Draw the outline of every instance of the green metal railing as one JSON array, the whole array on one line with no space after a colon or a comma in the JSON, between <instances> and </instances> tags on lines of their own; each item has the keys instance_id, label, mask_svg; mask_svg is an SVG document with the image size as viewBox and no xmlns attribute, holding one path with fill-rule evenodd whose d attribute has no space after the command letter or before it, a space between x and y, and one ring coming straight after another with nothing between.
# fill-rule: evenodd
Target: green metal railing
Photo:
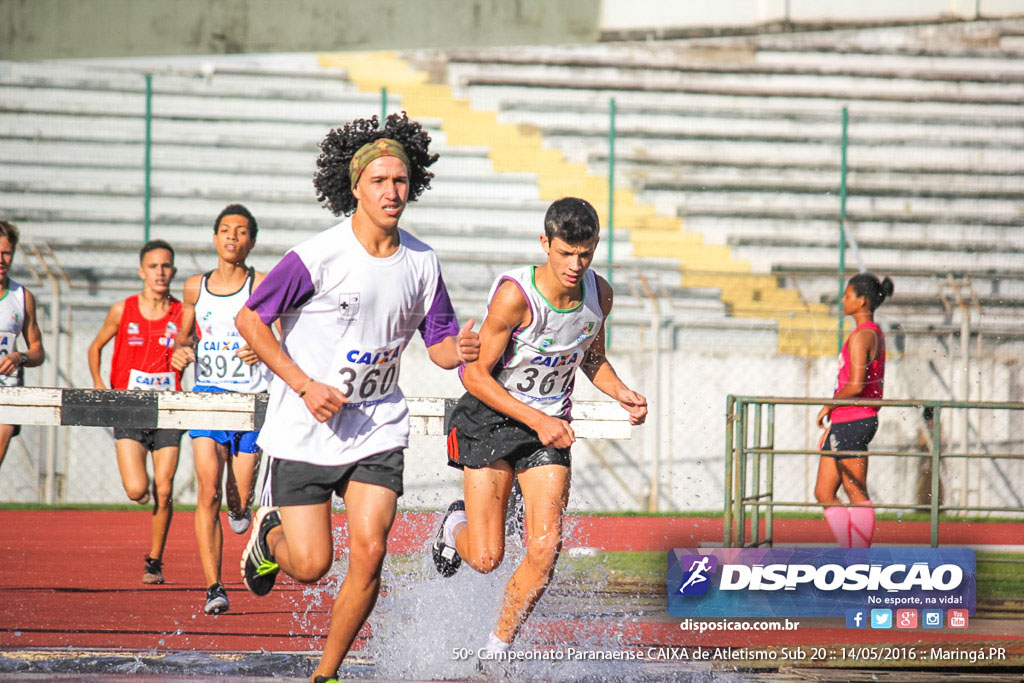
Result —
<instances>
[{"instance_id":1,"label":"green metal railing","mask_svg":"<svg viewBox=\"0 0 1024 683\"><path fill-rule=\"evenodd\" d=\"M1024 403L917 400L843 400L806 398L744 397L729 395L727 399L723 521L723 543L725 547L771 546L774 541L774 512L776 508L795 507L825 507L816 501L776 501L774 494L775 455L821 455L827 452L815 450L776 449L775 444L775 410L778 405L808 406L845 405L932 408L931 452L868 451L868 456L926 458L932 459L930 504L879 504L871 507L930 512L930 543L933 548L938 546L939 514L944 511L979 512L1024 512L1023 507L950 505L940 504L940 464L942 459L951 458L1024 460L1024 453L977 453L943 452L941 445L941 416L944 410L1024 410ZM862 452L829 451L830 455L866 455ZM765 536L761 539L760 520L763 508L765 523ZM748 543L747 516L750 520L750 538ZM766 483L765 491L761 490L763 478Z\"/></svg>"},{"instance_id":2,"label":"green metal railing","mask_svg":"<svg viewBox=\"0 0 1024 683\"><path fill-rule=\"evenodd\" d=\"M153 114L152 110L153 88L153 81L152 74L148 73L145 76L145 135L144 170L144 243L149 242L151 230L151 193L152 171L152 124Z\"/></svg>"},{"instance_id":3,"label":"green metal railing","mask_svg":"<svg viewBox=\"0 0 1024 683\"><path fill-rule=\"evenodd\" d=\"M848 122L848 108L844 106L842 112L840 175L840 185L839 190L840 206L838 223L839 229L838 258L838 299L839 303L838 310L837 353L841 353L844 336L844 313L842 304L846 283L846 267L845 263L847 238L845 228L847 196L848 192L847 181Z\"/></svg>"}]
</instances>

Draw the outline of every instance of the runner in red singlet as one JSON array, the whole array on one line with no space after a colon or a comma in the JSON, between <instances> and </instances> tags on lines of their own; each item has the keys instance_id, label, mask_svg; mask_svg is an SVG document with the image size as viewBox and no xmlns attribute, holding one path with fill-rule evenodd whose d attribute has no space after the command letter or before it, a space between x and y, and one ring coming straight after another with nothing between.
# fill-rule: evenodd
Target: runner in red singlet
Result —
<instances>
[{"instance_id":1,"label":"runner in red singlet","mask_svg":"<svg viewBox=\"0 0 1024 683\"><path fill-rule=\"evenodd\" d=\"M143 282L143 291L112 306L87 355L95 389L106 389L100 370L102 349L111 339L115 339L110 381L111 388L124 390L181 391L180 374L170 366L174 340L181 325L182 303L170 295L170 286L175 273L173 248L164 240L151 240L141 248L139 275ZM173 512L172 487L178 461L181 430L115 428L116 453L123 486L129 498L143 505L153 499L153 517L151 525L151 549L145 559L144 584L163 584L162 555ZM151 485L146 469L146 451L152 451L154 477Z\"/></svg>"},{"instance_id":2,"label":"runner in red singlet","mask_svg":"<svg viewBox=\"0 0 1024 683\"><path fill-rule=\"evenodd\" d=\"M853 316L857 325L843 345L839 360L838 378L834 399L882 399L886 351L884 335L873 319L873 313L895 289L889 277L880 280L872 273L861 273L850 279L841 302L844 314ZM824 512L825 518L841 547L869 547L873 536L875 516L867 488L867 457L851 455L824 455L820 458L815 491L816 499L827 506ZM825 405L818 414L817 423L824 430L819 445L820 449L830 451L866 451L878 428L878 406L835 406ZM837 496L841 483L852 506L843 506Z\"/></svg>"}]
</instances>

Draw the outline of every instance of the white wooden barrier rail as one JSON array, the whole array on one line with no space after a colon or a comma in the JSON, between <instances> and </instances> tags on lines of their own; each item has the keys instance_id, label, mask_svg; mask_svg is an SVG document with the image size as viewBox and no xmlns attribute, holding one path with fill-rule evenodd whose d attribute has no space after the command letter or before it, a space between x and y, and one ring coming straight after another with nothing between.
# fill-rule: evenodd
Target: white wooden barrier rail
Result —
<instances>
[{"instance_id":1,"label":"white wooden barrier rail","mask_svg":"<svg viewBox=\"0 0 1024 683\"><path fill-rule=\"evenodd\" d=\"M263 423L267 402L267 395L230 393L158 392L24 387L0 388L0 424L120 427L138 429L148 428L250 430L258 429ZM574 402L572 430L580 438L630 439L631 431L626 412L617 404L610 401ZM455 403L454 399L430 398L407 398L412 433L444 436L445 414Z\"/></svg>"}]
</instances>

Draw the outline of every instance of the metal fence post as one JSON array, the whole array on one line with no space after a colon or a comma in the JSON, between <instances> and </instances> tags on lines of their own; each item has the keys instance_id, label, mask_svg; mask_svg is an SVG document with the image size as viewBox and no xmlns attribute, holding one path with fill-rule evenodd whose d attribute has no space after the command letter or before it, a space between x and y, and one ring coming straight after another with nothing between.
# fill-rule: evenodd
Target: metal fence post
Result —
<instances>
[{"instance_id":1,"label":"metal fence post","mask_svg":"<svg viewBox=\"0 0 1024 683\"><path fill-rule=\"evenodd\" d=\"M770 403L767 407L767 424L766 447L772 450L767 455L767 464L766 493L768 504L766 508L766 542L771 548L774 544L773 522L774 500L774 455L775 405Z\"/></svg>"},{"instance_id":2,"label":"metal fence post","mask_svg":"<svg viewBox=\"0 0 1024 683\"><path fill-rule=\"evenodd\" d=\"M752 492L753 506L751 516L751 522L752 528L751 533L752 545L755 547L759 545L760 537L760 510L761 454L759 450L755 450L753 454L753 471ZM761 449L761 435L762 403L754 404L752 445L754 449Z\"/></svg>"},{"instance_id":3,"label":"metal fence post","mask_svg":"<svg viewBox=\"0 0 1024 683\"><path fill-rule=\"evenodd\" d=\"M738 448L737 455L737 474L735 480L736 492L735 496L738 543L737 547L746 547L746 509L744 501L746 490L747 467L746 448L746 439L748 422L747 417L747 404L741 401L738 428L738 433L736 443Z\"/></svg>"},{"instance_id":4,"label":"metal fence post","mask_svg":"<svg viewBox=\"0 0 1024 683\"><path fill-rule=\"evenodd\" d=\"M839 229L839 261L838 270L839 286L838 325L837 353L841 353L843 341L844 321L844 315L841 301L845 291L845 258L846 238L845 229L847 186L847 158L848 136L848 109L844 105L842 113L841 153L840 186L839 190L840 198Z\"/></svg>"},{"instance_id":5,"label":"metal fence post","mask_svg":"<svg viewBox=\"0 0 1024 683\"><path fill-rule=\"evenodd\" d=\"M936 406L933 410L932 457L931 488L930 515L930 547L938 547L940 480L941 436L940 413L940 408Z\"/></svg>"},{"instance_id":6,"label":"metal fence post","mask_svg":"<svg viewBox=\"0 0 1024 683\"><path fill-rule=\"evenodd\" d=\"M723 487L724 492L723 511L723 547L732 547L732 501L731 497L733 482L733 440L735 416L734 412L735 398L730 393L727 397L726 418L725 451L725 464Z\"/></svg>"},{"instance_id":7,"label":"metal fence post","mask_svg":"<svg viewBox=\"0 0 1024 683\"><path fill-rule=\"evenodd\" d=\"M145 134L144 167L144 242L148 242L150 238L151 220L150 214L151 196L151 170L152 124L152 102L153 90L151 73L145 73Z\"/></svg>"},{"instance_id":8,"label":"metal fence post","mask_svg":"<svg viewBox=\"0 0 1024 683\"><path fill-rule=\"evenodd\" d=\"M609 284L613 284L612 266L613 262L614 234L614 211L615 169L616 115L616 101L614 97L609 99L608 164L608 191L607 242L608 246L607 253L607 279Z\"/></svg>"}]
</instances>

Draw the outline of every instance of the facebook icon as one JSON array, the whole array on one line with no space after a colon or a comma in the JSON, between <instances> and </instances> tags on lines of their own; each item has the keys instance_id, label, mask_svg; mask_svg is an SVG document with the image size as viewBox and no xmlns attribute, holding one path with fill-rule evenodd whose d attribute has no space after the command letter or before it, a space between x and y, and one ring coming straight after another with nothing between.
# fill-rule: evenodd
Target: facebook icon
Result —
<instances>
[{"instance_id":1,"label":"facebook icon","mask_svg":"<svg viewBox=\"0 0 1024 683\"><path fill-rule=\"evenodd\" d=\"M846 628L866 628L867 624L867 612L863 609L846 609Z\"/></svg>"}]
</instances>

